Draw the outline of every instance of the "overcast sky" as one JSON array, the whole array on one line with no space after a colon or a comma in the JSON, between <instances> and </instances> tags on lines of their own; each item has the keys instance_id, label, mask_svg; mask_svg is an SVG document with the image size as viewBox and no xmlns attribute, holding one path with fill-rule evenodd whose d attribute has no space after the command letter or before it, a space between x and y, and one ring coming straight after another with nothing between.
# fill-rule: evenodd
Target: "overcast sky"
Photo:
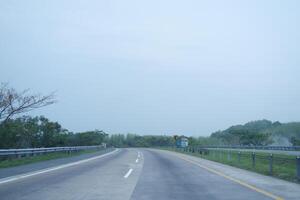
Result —
<instances>
[{"instance_id":1,"label":"overcast sky","mask_svg":"<svg viewBox=\"0 0 300 200\"><path fill-rule=\"evenodd\" d=\"M106 1L94 0L26 0L1 0L0 5L0 80L19 90L31 88L33 92L47 93L57 91L58 103L29 114L44 115L52 120L60 122L64 127L72 131L80 131L98 129L111 133L164 134L208 135L212 132L229 126L263 118L285 122L290 121L300 121L300 25L300 0L261 0L237 1L165 0L110 0Z\"/></svg>"}]
</instances>

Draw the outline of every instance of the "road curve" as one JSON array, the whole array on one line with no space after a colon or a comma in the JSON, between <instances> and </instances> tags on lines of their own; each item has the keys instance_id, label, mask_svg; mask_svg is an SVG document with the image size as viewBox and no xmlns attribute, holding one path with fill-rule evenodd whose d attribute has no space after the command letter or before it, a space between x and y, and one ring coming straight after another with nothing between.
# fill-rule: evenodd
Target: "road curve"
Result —
<instances>
[{"instance_id":1,"label":"road curve","mask_svg":"<svg viewBox=\"0 0 300 200\"><path fill-rule=\"evenodd\" d=\"M48 171L32 176L2 183L0 178L0 200L9 200L37 200L41 199L46 200L82 199L91 200L97 199L110 200L154 200L205 199L216 200L221 199L240 200L257 199L255 200L279 199L281 198L269 193L264 194L259 188L252 188L206 169L177 155L161 151L146 149L120 149L108 155L100 157L57 169Z\"/></svg>"},{"instance_id":2,"label":"road curve","mask_svg":"<svg viewBox=\"0 0 300 200\"><path fill-rule=\"evenodd\" d=\"M176 157L157 151L143 151L143 152L145 158L143 171L132 195L132 200L148 200L152 199L159 200L163 200L167 199L178 200L186 199L193 200L205 199L214 200L220 199L225 200L242 200L251 200L255 199L266 200L270 198L244 187L224 178L200 168L197 166Z\"/></svg>"}]
</instances>

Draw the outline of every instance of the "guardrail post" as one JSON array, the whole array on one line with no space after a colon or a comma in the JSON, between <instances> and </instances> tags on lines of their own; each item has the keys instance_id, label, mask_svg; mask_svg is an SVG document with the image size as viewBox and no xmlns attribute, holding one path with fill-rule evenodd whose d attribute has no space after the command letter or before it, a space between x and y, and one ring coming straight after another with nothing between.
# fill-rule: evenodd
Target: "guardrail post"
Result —
<instances>
[{"instance_id":1,"label":"guardrail post","mask_svg":"<svg viewBox=\"0 0 300 200\"><path fill-rule=\"evenodd\" d=\"M32 150L32 156L35 156L36 155L34 150Z\"/></svg>"},{"instance_id":2,"label":"guardrail post","mask_svg":"<svg viewBox=\"0 0 300 200\"><path fill-rule=\"evenodd\" d=\"M255 160L256 162L255 156L255 152L252 152L252 167L255 168L255 163L256 165Z\"/></svg>"},{"instance_id":3,"label":"guardrail post","mask_svg":"<svg viewBox=\"0 0 300 200\"><path fill-rule=\"evenodd\" d=\"M229 150L227 153L227 160L230 161L231 159L231 152Z\"/></svg>"},{"instance_id":4,"label":"guardrail post","mask_svg":"<svg viewBox=\"0 0 300 200\"><path fill-rule=\"evenodd\" d=\"M269 172L272 177L273 174L273 154L270 154L269 159Z\"/></svg>"},{"instance_id":5,"label":"guardrail post","mask_svg":"<svg viewBox=\"0 0 300 200\"><path fill-rule=\"evenodd\" d=\"M300 182L300 156L297 156L296 161L297 174L297 178Z\"/></svg>"},{"instance_id":6,"label":"guardrail post","mask_svg":"<svg viewBox=\"0 0 300 200\"><path fill-rule=\"evenodd\" d=\"M21 158L22 156L20 153L19 155L17 151L15 151L16 156L17 158Z\"/></svg>"},{"instance_id":7,"label":"guardrail post","mask_svg":"<svg viewBox=\"0 0 300 200\"><path fill-rule=\"evenodd\" d=\"M238 155L238 162L240 165L241 157L241 152L239 150Z\"/></svg>"}]
</instances>

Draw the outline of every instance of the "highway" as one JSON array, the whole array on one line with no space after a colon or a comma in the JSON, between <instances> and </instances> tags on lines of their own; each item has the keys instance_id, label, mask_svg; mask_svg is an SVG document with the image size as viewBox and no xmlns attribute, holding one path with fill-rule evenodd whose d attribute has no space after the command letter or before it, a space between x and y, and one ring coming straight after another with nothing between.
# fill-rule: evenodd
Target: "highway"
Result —
<instances>
[{"instance_id":1,"label":"highway","mask_svg":"<svg viewBox=\"0 0 300 200\"><path fill-rule=\"evenodd\" d=\"M57 163L57 161L49 161L57 164L47 168L44 166L41 168L35 167L44 164L40 163L36 163L31 166L35 170L24 172L25 167L28 171L28 166L17 167L14 169L6 169L0 170L0 175L2 174L0 181L0 199L3 200L49 200L79 199L94 200L98 199L111 200L150 200L154 199L158 200L201 199L218 200L216 199L241 200L298 199L300 196L299 192L300 187L298 184L290 183L269 177L249 173L243 170L232 168L228 168L228 173L225 173L228 167L220 165L216 165L217 169L213 167L214 163L184 155L176 153L158 150L146 149L117 149L109 153L74 159L66 163ZM238 174L229 175L230 170L237 171ZM8 174L5 178L4 172Z\"/></svg>"}]
</instances>

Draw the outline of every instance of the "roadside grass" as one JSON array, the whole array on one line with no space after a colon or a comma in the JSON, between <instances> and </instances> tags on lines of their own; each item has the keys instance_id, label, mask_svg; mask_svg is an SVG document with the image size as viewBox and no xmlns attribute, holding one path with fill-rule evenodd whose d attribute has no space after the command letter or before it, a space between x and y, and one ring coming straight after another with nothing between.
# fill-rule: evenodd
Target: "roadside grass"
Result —
<instances>
[{"instance_id":1,"label":"roadside grass","mask_svg":"<svg viewBox=\"0 0 300 200\"><path fill-rule=\"evenodd\" d=\"M33 163L49 160L61 158L71 157L81 155L81 154L92 153L99 151L100 150L81 150L81 151L69 153L65 152L56 152L38 155L32 156L26 156L18 158L12 158L0 160L0 168L5 168L23 165ZM107 150L105 149L104 149L105 151Z\"/></svg>"},{"instance_id":2,"label":"roadside grass","mask_svg":"<svg viewBox=\"0 0 300 200\"><path fill-rule=\"evenodd\" d=\"M186 150L174 148L160 148L162 149L186 154L221 163L225 164L239 168L244 169L262 174L271 176L286 180L293 182L300 183L300 182L297 178L297 174L296 173L297 169L296 162L296 156L281 154L272 154L271 158L270 153L260 152L255 152L255 162L253 162L253 157L252 152L248 151L243 151L239 153L238 151L218 150L209 150L207 154L199 153L199 151L195 150L188 151ZM272 163L272 166L269 164Z\"/></svg>"}]
</instances>

